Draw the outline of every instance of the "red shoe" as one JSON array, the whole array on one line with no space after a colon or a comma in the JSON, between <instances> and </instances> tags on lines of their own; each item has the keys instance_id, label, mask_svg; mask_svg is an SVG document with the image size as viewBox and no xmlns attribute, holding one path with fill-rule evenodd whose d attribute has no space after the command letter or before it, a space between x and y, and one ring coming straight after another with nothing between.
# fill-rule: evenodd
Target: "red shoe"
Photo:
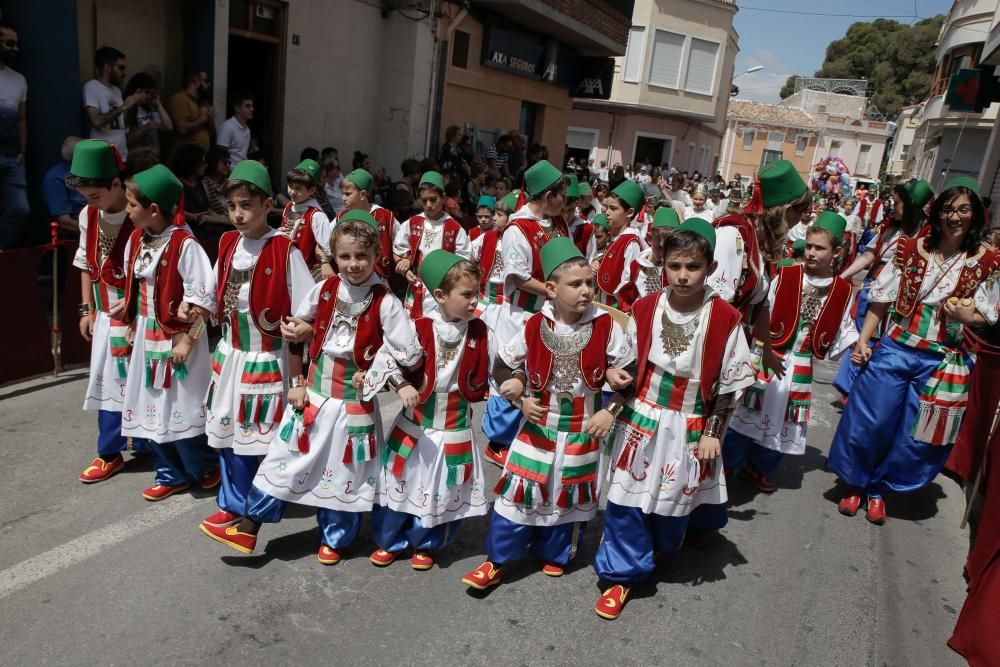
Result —
<instances>
[{"instance_id":1,"label":"red shoe","mask_svg":"<svg viewBox=\"0 0 1000 667\"><path fill-rule=\"evenodd\" d=\"M341 561L341 556L338 551L324 544L320 546L317 556L319 562L324 565L335 565Z\"/></svg>"},{"instance_id":2,"label":"red shoe","mask_svg":"<svg viewBox=\"0 0 1000 667\"><path fill-rule=\"evenodd\" d=\"M255 547L258 535L240 532L235 524L227 527L221 527L209 526L203 523L199 525L201 531L213 539L241 552L245 554L251 554Z\"/></svg>"},{"instance_id":3,"label":"red shoe","mask_svg":"<svg viewBox=\"0 0 1000 667\"><path fill-rule=\"evenodd\" d=\"M552 577L561 577L565 572L564 568L556 564L550 563L544 563L542 570L543 574Z\"/></svg>"},{"instance_id":4,"label":"red shoe","mask_svg":"<svg viewBox=\"0 0 1000 667\"><path fill-rule=\"evenodd\" d=\"M740 476L758 490L764 493L770 494L775 492L777 488L773 482L765 475L749 465L744 465L739 472Z\"/></svg>"},{"instance_id":5,"label":"red shoe","mask_svg":"<svg viewBox=\"0 0 1000 667\"><path fill-rule=\"evenodd\" d=\"M221 510L204 519L201 523L207 526L214 527L226 527L232 525L238 521L241 517L225 510Z\"/></svg>"},{"instance_id":6,"label":"red shoe","mask_svg":"<svg viewBox=\"0 0 1000 667\"><path fill-rule=\"evenodd\" d=\"M200 487L204 490L210 490L216 488L221 482L221 468L219 465L215 465L204 473L200 481Z\"/></svg>"},{"instance_id":7,"label":"red shoe","mask_svg":"<svg viewBox=\"0 0 1000 667\"><path fill-rule=\"evenodd\" d=\"M101 457L95 457L89 466L79 474L79 479L82 483L89 484L100 482L109 478L122 470L124 466L124 457L119 453L115 458L110 461L105 462Z\"/></svg>"},{"instance_id":8,"label":"red shoe","mask_svg":"<svg viewBox=\"0 0 1000 667\"><path fill-rule=\"evenodd\" d=\"M887 520L886 510L884 501L881 498L873 497L868 499L868 505L865 517L870 522L877 525L884 525Z\"/></svg>"},{"instance_id":9,"label":"red shoe","mask_svg":"<svg viewBox=\"0 0 1000 667\"><path fill-rule=\"evenodd\" d=\"M187 483L172 486L168 485L155 484L142 492L142 496L147 500L153 502L162 500L174 494L188 490L191 485Z\"/></svg>"},{"instance_id":10,"label":"red shoe","mask_svg":"<svg viewBox=\"0 0 1000 667\"><path fill-rule=\"evenodd\" d=\"M411 568L418 571L425 571L432 568L434 564L434 559L427 551L415 551L411 558Z\"/></svg>"},{"instance_id":11,"label":"red shoe","mask_svg":"<svg viewBox=\"0 0 1000 667\"><path fill-rule=\"evenodd\" d=\"M504 469L506 462L509 449L505 448L499 450L495 450L491 447L487 446L484 453L484 457L490 462Z\"/></svg>"},{"instance_id":12,"label":"red shoe","mask_svg":"<svg viewBox=\"0 0 1000 667\"><path fill-rule=\"evenodd\" d=\"M860 494L854 490L849 490L846 495L842 498L838 504L838 511L845 516L855 516L859 510L862 500Z\"/></svg>"},{"instance_id":13,"label":"red shoe","mask_svg":"<svg viewBox=\"0 0 1000 667\"><path fill-rule=\"evenodd\" d=\"M463 583L476 590L485 590L501 583L501 569L494 566L492 562L487 561L471 572L465 575L462 579Z\"/></svg>"},{"instance_id":14,"label":"red shoe","mask_svg":"<svg viewBox=\"0 0 1000 667\"><path fill-rule=\"evenodd\" d=\"M372 564L379 567L385 567L393 563L399 552L390 552L382 549L378 549L371 554L370 559Z\"/></svg>"},{"instance_id":15,"label":"red shoe","mask_svg":"<svg viewBox=\"0 0 1000 667\"><path fill-rule=\"evenodd\" d=\"M595 606L595 612L601 617L610 620L616 620L620 615L624 605L628 598L630 593L630 588L620 584L616 584L602 594Z\"/></svg>"}]
</instances>

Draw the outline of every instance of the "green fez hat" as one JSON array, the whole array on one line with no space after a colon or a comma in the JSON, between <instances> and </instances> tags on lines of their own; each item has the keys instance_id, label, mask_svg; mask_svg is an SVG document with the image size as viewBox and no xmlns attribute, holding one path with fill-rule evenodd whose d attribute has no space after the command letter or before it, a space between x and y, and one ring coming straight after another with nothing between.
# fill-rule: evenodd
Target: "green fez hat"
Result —
<instances>
[{"instance_id":1,"label":"green fez hat","mask_svg":"<svg viewBox=\"0 0 1000 667\"><path fill-rule=\"evenodd\" d=\"M339 220L337 224L352 221L357 221L368 225L378 233L378 225L370 213L367 211L356 209L350 209Z\"/></svg>"},{"instance_id":2,"label":"green fez hat","mask_svg":"<svg viewBox=\"0 0 1000 667\"><path fill-rule=\"evenodd\" d=\"M963 187L969 189L978 196L980 196L980 187L978 181L972 177L962 176L949 181L944 187L942 191L957 187Z\"/></svg>"},{"instance_id":3,"label":"green fez hat","mask_svg":"<svg viewBox=\"0 0 1000 667\"><path fill-rule=\"evenodd\" d=\"M520 194L520 190L514 190L503 197L501 201L511 213L515 212L517 209L517 202Z\"/></svg>"},{"instance_id":4,"label":"green fez hat","mask_svg":"<svg viewBox=\"0 0 1000 667\"><path fill-rule=\"evenodd\" d=\"M578 196L582 198L583 197L590 197L593 195L593 191L589 183L585 181L578 182Z\"/></svg>"},{"instance_id":5,"label":"green fez hat","mask_svg":"<svg viewBox=\"0 0 1000 667\"><path fill-rule=\"evenodd\" d=\"M534 197L541 194L558 183L562 179L563 175L556 167L546 160L541 160L525 171L524 178L527 191L529 196Z\"/></svg>"},{"instance_id":6,"label":"green fez hat","mask_svg":"<svg viewBox=\"0 0 1000 667\"><path fill-rule=\"evenodd\" d=\"M916 180L905 187L910 195L912 202L919 208L924 207L934 196L934 191L930 184L925 180Z\"/></svg>"},{"instance_id":7,"label":"green fez hat","mask_svg":"<svg viewBox=\"0 0 1000 667\"><path fill-rule=\"evenodd\" d=\"M159 164L147 170L137 173L133 178L134 183L148 199L157 204L162 214L168 217L180 198L183 191L183 185L166 166Z\"/></svg>"},{"instance_id":8,"label":"green fez hat","mask_svg":"<svg viewBox=\"0 0 1000 667\"><path fill-rule=\"evenodd\" d=\"M579 180L576 174L568 173L564 175L568 182L566 193L566 198L579 198L580 194L580 185Z\"/></svg>"},{"instance_id":9,"label":"green fez hat","mask_svg":"<svg viewBox=\"0 0 1000 667\"><path fill-rule=\"evenodd\" d=\"M632 180L625 180L611 191L611 194L618 196L624 201L626 206L636 211L641 207L644 200L644 193L642 187Z\"/></svg>"},{"instance_id":10,"label":"green fez hat","mask_svg":"<svg viewBox=\"0 0 1000 667\"><path fill-rule=\"evenodd\" d=\"M355 169L344 177L344 179L354 184L359 190L367 192L370 191L373 184L373 177L368 171L358 168L360 169Z\"/></svg>"},{"instance_id":11,"label":"green fez hat","mask_svg":"<svg viewBox=\"0 0 1000 667\"><path fill-rule=\"evenodd\" d=\"M761 190L762 196L762 202L765 209L787 204L798 199L804 195L808 189L806 184L792 163L787 160L778 160L763 167L758 173L758 186Z\"/></svg>"},{"instance_id":12,"label":"green fez hat","mask_svg":"<svg viewBox=\"0 0 1000 667\"><path fill-rule=\"evenodd\" d=\"M658 209L653 216L652 228L677 228L681 226L681 222L677 213L671 206L666 206Z\"/></svg>"},{"instance_id":13,"label":"green fez hat","mask_svg":"<svg viewBox=\"0 0 1000 667\"><path fill-rule=\"evenodd\" d=\"M419 271L421 280L430 292L438 289L445 276L451 268L463 260L463 258L453 253L440 249L436 249L427 254L422 260Z\"/></svg>"},{"instance_id":14,"label":"green fez hat","mask_svg":"<svg viewBox=\"0 0 1000 667\"><path fill-rule=\"evenodd\" d=\"M485 207L491 210L496 210L496 199L494 196L482 195L479 199L476 209Z\"/></svg>"},{"instance_id":15,"label":"green fez hat","mask_svg":"<svg viewBox=\"0 0 1000 667\"><path fill-rule=\"evenodd\" d=\"M425 185L433 187L443 194L445 188L443 176L439 172L433 171L429 171L424 173L421 177L418 188L423 188Z\"/></svg>"},{"instance_id":16,"label":"green fez hat","mask_svg":"<svg viewBox=\"0 0 1000 667\"><path fill-rule=\"evenodd\" d=\"M828 231L836 241L842 240L845 232L847 223L845 218L836 212L828 211L821 212L812 226Z\"/></svg>"},{"instance_id":17,"label":"green fez hat","mask_svg":"<svg viewBox=\"0 0 1000 667\"><path fill-rule=\"evenodd\" d=\"M269 174L265 166L261 163L255 160L248 159L238 163L232 171L229 177L228 181L242 181L253 185L263 191L269 196L273 196L273 191Z\"/></svg>"},{"instance_id":18,"label":"green fez hat","mask_svg":"<svg viewBox=\"0 0 1000 667\"><path fill-rule=\"evenodd\" d=\"M786 258L779 261L776 266L780 269L785 267L794 266L796 261L792 258Z\"/></svg>"},{"instance_id":19,"label":"green fez hat","mask_svg":"<svg viewBox=\"0 0 1000 667\"><path fill-rule=\"evenodd\" d=\"M705 219L698 217L693 217L683 222L678 229L681 231L686 231L701 236L707 240L713 252L716 244L716 233L714 227Z\"/></svg>"},{"instance_id":20,"label":"green fez hat","mask_svg":"<svg viewBox=\"0 0 1000 667\"><path fill-rule=\"evenodd\" d=\"M606 231L610 231L609 223L608 223L606 215L602 213L595 215L591 222L596 226L598 226L606 230Z\"/></svg>"},{"instance_id":21,"label":"green fez hat","mask_svg":"<svg viewBox=\"0 0 1000 667\"><path fill-rule=\"evenodd\" d=\"M80 140L75 146L70 171L71 175L94 180L107 180L122 176L113 146L103 140Z\"/></svg>"},{"instance_id":22,"label":"green fez hat","mask_svg":"<svg viewBox=\"0 0 1000 667\"><path fill-rule=\"evenodd\" d=\"M305 159L296 166L296 169L306 172L310 177L314 183L318 180L319 174L321 170L319 163L312 159Z\"/></svg>"},{"instance_id":23,"label":"green fez hat","mask_svg":"<svg viewBox=\"0 0 1000 667\"><path fill-rule=\"evenodd\" d=\"M541 260L544 277L547 279L554 270L567 261L578 257L583 258L584 256L570 238L566 237L556 237L544 244L541 249Z\"/></svg>"},{"instance_id":24,"label":"green fez hat","mask_svg":"<svg viewBox=\"0 0 1000 667\"><path fill-rule=\"evenodd\" d=\"M806 239L799 239L793 242L793 257L800 257L804 255L806 247Z\"/></svg>"}]
</instances>

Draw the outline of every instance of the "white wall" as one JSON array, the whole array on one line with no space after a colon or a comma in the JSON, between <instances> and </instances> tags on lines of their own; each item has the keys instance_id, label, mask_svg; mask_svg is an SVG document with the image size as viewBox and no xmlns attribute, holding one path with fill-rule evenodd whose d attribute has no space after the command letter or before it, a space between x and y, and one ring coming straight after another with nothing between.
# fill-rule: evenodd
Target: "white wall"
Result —
<instances>
[{"instance_id":1,"label":"white wall","mask_svg":"<svg viewBox=\"0 0 1000 667\"><path fill-rule=\"evenodd\" d=\"M852 176L878 177L887 139L887 136L870 135L847 131L833 129L828 126L821 132L814 162L831 155L831 145L833 141L841 141L841 146L836 154L844 160ZM864 173L857 173L858 161L863 143L871 146L868 156L869 169Z\"/></svg>"},{"instance_id":2,"label":"white wall","mask_svg":"<svg viewBox=\"0 0 1000 667\"><path fill-rule=\"evenodd\" d=\"M990 131L985 129L971 130L967 129L961 132L957 129L947 128L942 133L933 170L923 176L928 179L937 190L947 181L960 176L971 176L978 179L984 156L990 137ZM949 170L946 175L941 175L945 169Z\"/></svg>"}]
</instances>

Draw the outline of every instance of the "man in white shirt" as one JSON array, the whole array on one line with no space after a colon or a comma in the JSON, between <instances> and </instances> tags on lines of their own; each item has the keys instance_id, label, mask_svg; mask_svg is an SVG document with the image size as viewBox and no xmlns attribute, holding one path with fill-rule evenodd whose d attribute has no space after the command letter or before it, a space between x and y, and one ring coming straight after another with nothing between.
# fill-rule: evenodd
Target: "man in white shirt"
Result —
<instances>
[{"instance_id":1,"label":"man in white shirt","mask_svg":"<svg viewBox=\"0 0 1000 667\"><path fill-rule=\"evenodd\" d=\"M9 66L18 53L18 36L12 25L0 20L0 198L3 202L3 214L0 218L0 251L18 248L29 213L29 204L27 198L24 163L27 135L26 106L27 86L24 77Z\"/></svg>"},{"instance_id":2,"label":"man in white shirt","mask_svg":"<svg viewBox=\"0 0 1000 667\"><path fill-rule=\"evenodd\" d=\"M231 106L233 115L219 126L216 143L228 149L232 167L247 158L251 142L251 133L247 123L253 118L254 110L254 103L252 97L247 93L239 93L232 97Z\"/></svg>"},{"instance_id":3,"label":"man in white shirt","mask_svg":"<svg viewBox=\"0 0 1000 667\"><path fill-rule=\"evenodd\" d=\"M115 145L123 160L127 160L126 127L124 113L138 103L145 103L147 94L141 90L123 100L120 87L124 82L126 75L125 54L112 47L104 46L95 52L95 67L97 78L88 81L83 88L83 102L90 126L90 138L103 140Z\"/></svg>"}]
</instances>

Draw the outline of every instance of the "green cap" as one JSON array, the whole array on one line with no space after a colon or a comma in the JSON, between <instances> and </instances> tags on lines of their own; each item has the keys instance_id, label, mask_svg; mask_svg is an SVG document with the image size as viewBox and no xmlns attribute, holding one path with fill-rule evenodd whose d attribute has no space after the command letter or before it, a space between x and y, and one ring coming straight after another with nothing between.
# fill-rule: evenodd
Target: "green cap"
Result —
<instances>
[{"instance_id":1,"label":"green cap","mask_svg":"<svg viewBox=\"0 0 1000 667\"><path fill-rule=\"evenodd\" d=\"M590 184L585 181L581 181L578 185L578 194L580 198L588 197L592 197L593 191Z\"/></svg>"},{"instance_id":2,"label":"green cap","mask_svg":"<svg viewBox=\"0 0 1000 667\"><path fill-rule=\"evenodd\" d=\"M794 266L796 261L792 258L786 258L779 261L776 266L780 269L785 267Z\"/></svg>"},{"instance_id":3,"label":"green cap","mask_svg":"<svg viewBox=\"0 0 1000 667\"><path fill-rule=\"evenodd\" d=\"M934 196L934 192L929 182L925 180L917 180L907 185L906 188L910 195L912 202L919 208L924 207Z\"/></svg>"},{"instance_id":4,"label":"green cap","mask_svg":"<svg viewBox=\"0 0 1000 667\"><path fill-rule=\"evenodd\" d=\"M812 226L826 230L832 235L834 239L842 240L846 229L847 222L845 218L836 212L830 210L821 212Z\"/></svg>"},{"instance_id":5,"label":"green cap","mask_svg":"<svg viewBox=\"0 0 1000 667\"><path fill-rule=\"evenodd\" d=\"M534 197L539 195L555 185L562 179L563 175L556 167L546 160L541 160L525 171L524 178L527 191L529 196Z\"/></svg>"},{"instance_id":6,"label":"green cap","mask_svg":"<svg viewBox=\"0 0 1000 667\"><path fill-rule=\"evenodd\" d=\"M273 191L269 174L265 166L261 163L255 160L248 159L238 163L232 171L229 177L228 181L242 181L253 185L263 191L269 196L273 196Z\"/></svg>"},{"instance_id":7,"label":"green cap","mask_svg":"<svg viewBox=\"0 0 1000 667\"><path fill-rule=\"evenodd\" d=\"M568 173L564 175L568 182L566 193L566 198L579 198L580 194L580 185L578 175Z\"/></svg>"},{"instance_id":8,"label":"green cap","mask_svg":"<svg viewBox=\"0 0 1000 667\"><path fill-rule=\"evenodd\" d=\"M511 213L515 212L517 208L517 201L520 194L520 190L514 190L503 197L501 201Z\"/></svg>"},{"instance_id":9,"label":"green cap","mask_svg":"<svg viewBox=\"0 0 1000 667\"><path fill-rule=\"evenodd\" d=\"M681 231L687 231L703 237L708 241L711 248L714 251L716 243L716 233L714 227L705 219L698 217L693 217L683 222L678 229Z\"/></svg>"},{"instance_id":10,"label":"green cap","mask_svg":"<svg viewBox=\"0 0 1000 667\"><path fill-rule=\"evenodd\" d=\"M611 194L618 196L624 201L627 207L636 211L641 207L645 197L642 187L632 180L625 180L611 191Z\"/></svg>"},{"instance_id":11,"label":"green cap","mask_svg":"<svg viewBox=\"0 0 1000 667\"><path fill-rule=\"evenodd\" d=\"M602 213L595 215L591 222L591 223L604 229L607 231L610 231L609 223L608 223L606 215Z\"/></svg>"},{"instance_id":12,"label":"green cap","mask_svg":"<svg viewBox=\"0 0 1000 667\"><path fill-rule=\"evenodd\" d=\"M445 186L443 177L439 172L433 171L428 171L423 174L420 179L418 189L424 187L425 185L433 187L443 194Z\"/></svg>"},{"instance_id":13,"label":"green cap","mask_svg":"<svg viewBox=\"0 0 1000 667\"><path fill-rule=\"evenodd\" d=\"M978 196L981 195L979 183L976 179L966 176L961 176L949 181L942 190L942 192L949 189L957 187L963 187L969 189Z\"/></svg>"},{"instance_id":14,"label":"green cap","mask_svg":"<svg viewBox=\"0 0 1000 667\"><path fill-rule=\"evenodd\" d=\"M652 228L677 228L681 226L681 222L677 213L671 206L668 206L657 209L653 217Z\"/></svg>"},{"instance_id":15,"label":"green cap","mask_svg":"<svg viewBox=\"0 0 1000 667\"><path fill-rule=\"evenodd\" d=\"M121 176L115 151L111 145L103 140L80 140L75 146L70 171L71 175L83 178L98 180L112 179Z\"/></svg>"},{"instance_id":16,"label":"green cap","mask_svg":"<svg viewBox=\"0 0 1000 667\"><path fill-rule=\"evenodd\" d=\"M427 254L422 260L419 271L421 279L427 289L432 292L439 287L445 276L451 268L463 260L463 258L453 253L440 249L436 249Z\"/></svg>"},{"instance_id":17,"label":"green cap","mask_svg":"<svg viewBox=\"0 0 1000 667\"><path fill-rule=\"evenodd\" d=\"M482 195L479 199L476 209L484 207L494 210L496 209L496 198L492 196Z\"/></svg>"},{"instance_id":18,"label":"green cap","mask_svg":"<svg viewBox=\"0 0 1000 667\"><path fill-rule=\"evenodd\" d=\"M345 176L344 179L355 185L359 190L367 192L371 190L373 183L373 177L368 171L359 168L354 170Z\"/></svg>"},{"instance_id":19,"label":"green cap","mask_svg":"<svg viewBox=\"0 0 1000 667\"><path fill-rule=\"evenodd\" d=\"M565 237L556 237L544 244L541 249L541 259L543 274L547 279L555 269L567 261L578 257L583 258L584 256L577 247L571 238Z\"/></svg>"},{"instance_id":20,"label":"green cap","mask_svg":"<svg viewBox=\"0 0 1000 667\"><path fill-rule=\"evenodd\" d=\"M314 183L317 182L321 169L319 163L312 159L305 159L298 164L295 168L306 172L310 177Z\"/></svg>"},{"instance_id":21,"label":"green cap","mask_svg":"<svg viewBox=\"0 0 1000 667\"><path fill-rule=\"evenodd\" d=\"M368 225L377 232L379 231L377 223L368 211L357 209L351 209L344 213L338 222L338 224L351 221L357 221Z\"/></svg>"},{"instance_id":22,"label":"green cap","mask_svg":"<svg viewBox=\"0 0 1000 667\"><path fill-rule=\"evenodd\" d=\"M800 257L804 255L806 247L806 239L797 239L793 244L793 257Z\"/></svg>"},{"instance_id":23,"label":"green cap","mask_svg":"<svg viewBox=\"0 0 1000 667\"><path fill-rule=\"evenodd\" d=\"M148 199L157 204L162 214L169 216L183 193L183 185L166 166L159 164L147 170L137 173L133 178L134 183Z\"/></svg>"},{"instance_id":24,"label":"green cap","mask_svg":"<svg viewBox=\"0 0 1000 667\"><path fill-rule=\"evenodd\" d=\"M787 160L778 160L763 167L758 173L758 186L761 190L763 208L770 208L790 203L802 197L808 190L807 185L792 163Z\"/></svg>"}]
</instances>

